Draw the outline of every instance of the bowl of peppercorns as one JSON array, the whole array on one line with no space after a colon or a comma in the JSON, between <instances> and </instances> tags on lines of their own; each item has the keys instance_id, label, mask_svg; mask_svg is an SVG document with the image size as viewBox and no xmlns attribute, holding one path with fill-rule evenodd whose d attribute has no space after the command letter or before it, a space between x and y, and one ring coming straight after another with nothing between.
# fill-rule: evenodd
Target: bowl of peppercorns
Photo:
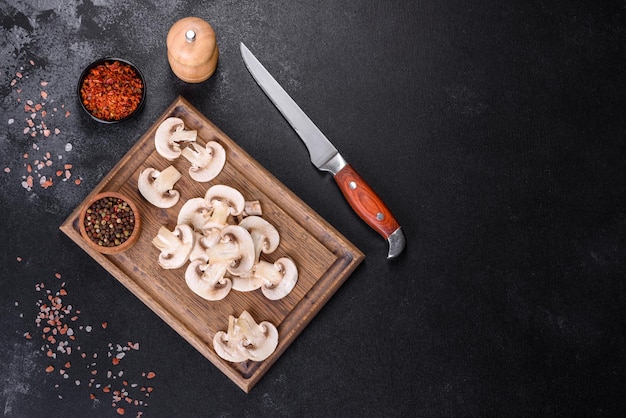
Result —
<instances>
[{"instance_id":1,"label":"bowl of peppercorns","mask_svg":"<svg viewBox=\"0 0 626 418\"><path fill-rule=\"evenodd\" d=\"M119 58L102 58L88 65L81 74L78 85L78 96L81 106L89 116L98 122L108 124L121 122L132 118L143 106L146 96L145 78L137 66L126 60Z\"/></svg>"},{"instance_id":2,"label":"bowl of peppercorns","mask_svg":"<svg viewBox=\"0 0 626 418\"><path fill-rule=\"evenodd\" d=\"M88 245L100 253L109 254L122 252L132 247L139 237L140 233L141 221L136 205L131 199L117 192L108 191L96 194L86 202L79 218L79 229L82 236Z\"/></svg>"}]
</instances>

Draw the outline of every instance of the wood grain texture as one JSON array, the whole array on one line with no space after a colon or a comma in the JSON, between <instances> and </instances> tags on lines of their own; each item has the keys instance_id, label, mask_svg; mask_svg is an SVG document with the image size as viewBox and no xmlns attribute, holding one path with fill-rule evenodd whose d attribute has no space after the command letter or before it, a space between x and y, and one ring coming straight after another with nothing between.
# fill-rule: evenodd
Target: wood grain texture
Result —
<instances>
[{"instance_id":1,"label":"wood grain texture","mask_svg":"<svg viewBox=\"0 0 626 418\"><path fill-rule=\"evenodd\" d=\"M381 199L356 171L348 164L333 176L335 180L347 201L356 213L371 227L386 239L401 226L394 217L391 212Z\"/></svg>"},{"instance_id":2,"label":"wood grain texture","mask_svg":"<svg viewBox=\"0 0 626 418\"><path fill-rule=\"evenodd\" d=\"M183 98L179 96L163 114L61 225L60 229L82 248L242 389L247 393L287 348L365 257L363 253L302 201ZM184 278L186 266L173 270L164 270L157 265L159 251L150 243L162 224L173 230L181 206L190 198L201 197L212 184L224 184L239 189L247 200L258 200L262 203L263 217L277 228L281 237L281 243L275 252L261 257L271 262L283 256L290 256L299 268L299 280L291 293L281 300L271 301L265 298L260 290L245 293L233 291L223 300L211 302L200 298L187 287ZM81 209L91 196L103 191L114 191L122 193L134 199L142 216L141 236L135 245L124 253L108 255L99 253L90 248L79 234L78 219ZM187 174L190 164L182 157L171 163L155 153L154 134L159 124L170 115L183 119L187 128L198 130L198 142L202 144L212 140L220 142L226 150L227 162L219 176L209 183L196 183ZM229 314L237 316L244 310L248 310L258 322L269 321L277 326L279 333L278 349L267 359L261 362L231 363L218 357L211 344L216 331L227 330ZM138 175L144 168L153 167L161 171L170 164L174 165L184 175L175 187L181 194L181 200L171 209L159 209L148 203L140 194L137 188Z\"/></svg>"}]
</instances>

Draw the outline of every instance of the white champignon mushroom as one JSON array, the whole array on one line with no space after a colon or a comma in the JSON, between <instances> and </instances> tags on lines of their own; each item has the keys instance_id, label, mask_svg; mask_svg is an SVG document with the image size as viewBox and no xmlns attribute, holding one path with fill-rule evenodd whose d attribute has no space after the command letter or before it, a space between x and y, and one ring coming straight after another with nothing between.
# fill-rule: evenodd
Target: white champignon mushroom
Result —
<instances>
[{"instance_id":1,"label":"white champignon mushroom","mask_svg":"<svg viewBox=\"0 0 626 418\"><path fill-rule=\"evenodd\" d=\"M248 216L241 221L239 225L247 230L251 234L255 249L255 262L259 261L261 253L268 254L274 252L279 245L280 241L280 236L277 230L270 222L259 216Z\"/></svg>"},{"instance_id":2,"label":"white champignon mushroom","mask_svg":"<svg viewBox=\"0 0 626 418\"><path fill-rule=\"evenodd\" d=\"M154 139L156 151L162 156L168 160L173 161L181 155L181 143L196 141L197 135L197 130L186 130L183 119L175 117L168 117L157 128Z\"/></svg>"},{"instance_id":3,"label":"white champignon mushroom","mask_svg":"<svg viewBox=\"0 0 626 418\"><path fill-rule=\"evenodd\" d=\"M193 231L191 227L187 225L177 225L172 232L165 226L160 227L157 235L153 238L152 242L155 247L161 251L158 260L159 265L165 269L175 269L183 266L188 259L193 247L194 242Z\"/></svg>"},{"instance_id":4,"label":"white champignon mushroom","mask_svg":"<svg viewBox=\"0 0 626 418\"><path fill-rule=\"evenodd\" d=\"M186 201L181 208L178 214L177 221L178 224L186 224L191 226L195 230L199 232L204 232L204 226L212 210L204 198L200 197L195 198L192 198Z\"/></svg>"},{"instance_id":5,"label":"white champignon mushroom","mask_svg":"<svg viewBox=\"0 0 626 418\"><path fill-rule=\"evenodd\" d=\"M185 147L182 151L182 156L186 158L191 164L189 170L189 174L192 179L198 182L207 182L213 180L222 170L226 161L226 152L222 145L215 141L210 141L203 147L196 143L192 143L191 146Z\"/></svg>"},{"instance_id":6,"label":"white champignon mushroom","mask_svg":"<svg viewBox=\"0 0 626 418\"><path fill-rule=\"evenodd\" d=\"M261 288L266 282L263 278L258 277L253 274L253 271L251 271L240 275L231 277L232 285L232 289L239 292L250 292Z\"/></svg>"},{"instance_id":7,"label":"white champignon mushroom","mask_svg":"<svg viewBox=\"0 0 626 418\"><path fill-rule=\"evenodd\" d=\"M243 311L239 317L229 316L229 324L227 332L220 331L215 334L213 341L214 349L219 356L228 361L235 362L241 362L247 360L258 361L262 361L268 358L276 349L278 345L278 330L270 321L264 321L257 324L253 317L247 311Z\"/></svg>"},{"instance_id":8,"label":"white champignon mushroom","mask_svg":"<svg viewBox=\"0 0 626 418\"><path fill-rule=\"evenodd\" d=\"M170 165L163 172L151 167L142 170L138 178L138 188L142 196L149 202L155 206L161 208L169 208L173 206L178 202L180 195L178 191L174 190L174 186L181 177L181 173L174 167Z\"/></svg>"},{"instance_id":9,"label":"white champignon mushroom","mask_svg":"<svg viewBox=\"0 0 626 418\"><path fill-rule=\"evenodd\" d=\"M226 225L220 232L220 241L212 245L206 250L210 264L223 264L227 266L227 270L233 275L241 275L251 270L254 264L254 245L250 233L244 228L237 225Z\"/></svg>"},{"instance_id":10,"label":"white champignon mushroom","mask_svg":"<svg viewBox=\"0 0 626 418\"><path fill-rule=\"evenodd\" d=\"M185 281L189 288L196 294L206 300L213 301L220 300L226 297L230 291L232 286L231 280L225 276L227 268L227 264L215 264L213 265L201 260L197 260L191 262L187 268L185 274Z\"/></svg>"},{"instance_id":11,"label":"white champignon mushroom","mask_svg":"<svg viewBox=\"0 0 626 418\"><path fill-rule=\"evenodd\" d=\"M281 299L291 292L297 283L298 277L298 271L297 267L291 258L283 257L272 263L262 260L254 266L254 276L258 279L262 279L264 282L261 289L265 297L271 300L277 300Z\"/></svg>"},{"instance_id":12,"label":"white champignon mushroom","mask_svg":"<svg viewBox=\"0 0 626 418\"><path fill-rule=\"evenodd\" d=\"M236 216L242 213L245 206L245 200L242 194L235 188L221 184L217 184L210 187L205 194L204 198L211 209L211 214L203 228L221 228L225 226L230 216Z\"/></svg>"},{"instance_id":13,"label":"white champignon mushroom","mask_svg":"<svg viewBox=\"0 0 626 418\"><path fill-rule=\"evenodd\" d=\"M262 216L262 209L261 204L259 200L253 200L251 201L246 201L244 206L244 210L242 214L244 217L247 216Z\"/></svg>"}]
</instances>

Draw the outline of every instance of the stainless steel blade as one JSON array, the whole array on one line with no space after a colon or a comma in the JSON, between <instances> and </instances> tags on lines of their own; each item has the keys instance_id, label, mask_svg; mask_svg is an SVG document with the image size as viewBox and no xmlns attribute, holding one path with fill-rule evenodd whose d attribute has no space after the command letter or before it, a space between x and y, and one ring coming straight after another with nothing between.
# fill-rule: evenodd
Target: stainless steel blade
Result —
<instances>
[{"instance_id":1,"label":"stainless steel blade","mask_svg":"<svg viewBox=\"0 0 626 418\"><path fill-rule=\"evenodd\" d=\"M328 164L334 157L338 156L338 151L319 129L301 109L297 104L249 50L243 43L240 43L241 54L248 69L251 74L270 99L283 115L303 141L307 148L309 153L311 162L320 170L331 171L335 171L333 166L332 170Z\"/></svg>"}]
</instances>

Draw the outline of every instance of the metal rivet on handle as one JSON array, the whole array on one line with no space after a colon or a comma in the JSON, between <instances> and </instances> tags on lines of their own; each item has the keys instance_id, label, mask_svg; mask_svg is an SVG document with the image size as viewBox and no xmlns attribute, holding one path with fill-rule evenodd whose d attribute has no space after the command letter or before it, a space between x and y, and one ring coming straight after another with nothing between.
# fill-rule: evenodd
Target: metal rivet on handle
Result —
<instances>
[{"instance_id":1,"label":"metal rivet on handle","mask_svg":"<svg viewBox=\"0 0 626 418\"><path fill-rule=\"evenodd\" d=\"M349 184L349 188L353 190L357 188L357 184L353 181L352 180Z\"/></svg>"},{"instance_id":2,"label":"metal rivet on handle","mask_svg":"<svg viewBox=\"0 0 626 418\"><path fill-rule=\"evenodd\" d=\"M384 219L384 214L380 212L379 211L376 215L377 220L381 221L382 220Z\"/></svg>"}]
</instances>

